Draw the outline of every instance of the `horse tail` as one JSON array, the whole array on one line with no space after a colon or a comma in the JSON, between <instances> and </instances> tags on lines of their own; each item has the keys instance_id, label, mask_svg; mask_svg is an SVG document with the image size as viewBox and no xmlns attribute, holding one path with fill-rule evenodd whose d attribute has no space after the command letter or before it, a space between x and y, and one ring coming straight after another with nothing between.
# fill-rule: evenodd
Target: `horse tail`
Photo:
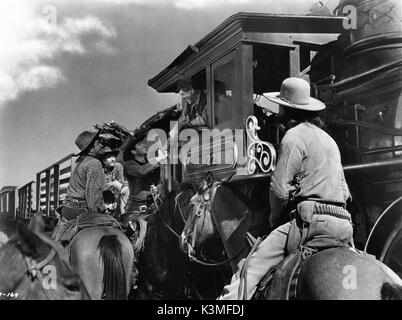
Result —
<instances>
[{"instance_id":1,"label":"horse tail","mask_svg":"<svg viewBox=\"0 0 402 320\"><path fill-rule=\"evenodd\" d=\"M395 284L393 285L387 282L388 283L384 283L381 289L381 296L382 300L402 300L402 286Z\"/></svg>"},{"instance_id":2,"label":"horse tail","mask_svg":"<svg viewBox=\"0 0 402 320\"><path fill-rule=\"evenodd\" d=\"M123 266L122 251L121 245L116 235L103 235L99 242L98 248L100 252L100 258L103 262L103 289L102 298L106 300L125 300L127 297L127 292L125 271Z\"/></svg>"}]
</instances>

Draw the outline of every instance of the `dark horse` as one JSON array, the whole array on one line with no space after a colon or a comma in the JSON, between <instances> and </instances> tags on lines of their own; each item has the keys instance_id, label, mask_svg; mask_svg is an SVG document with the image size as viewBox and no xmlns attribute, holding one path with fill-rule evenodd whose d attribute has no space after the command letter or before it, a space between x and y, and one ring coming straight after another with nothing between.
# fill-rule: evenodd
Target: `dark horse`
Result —
<instances>
[{"instance_id":1,"label":"dark horse","mask_svg":"<svg viewBox=\"0 0 402 320\"><path fill-rule=\"evenodd\" d=\"M143 248L139 255L138 268L138 280L137 284L138 288L135 293L135 299L145 300L146 299L184 299L188 297L187 287L188 281L189 261L185 254L180 250L180 235L183 229L189 210L189 200L195 193L191 185L183 184L180 192L178 188L170 192L164 192L163 201L158 210L147 218L147 229Z\"/></svg>"},{"instance_id":2,"label":"dark horse","mask_svg":"<svg viewBox=\"0 0 402 320\"><path fill-rule=\"evenodd\" d=\"M202 184L198 192L191 200L192 211L189 216L182 234L181 248L197 266L193 272L195 278L203 278L206 274L209 279L207 285L201 281L196 285L200 292L202 299L214 299L221 294L224 284L228 282L235 271L240 260L246 257L255 239L265 234L268 230L268 220L266 194L266 188L261 183L241 184L232 185L228 189L229 183L222 181L213 180L208 184ZM227 188L220 188L218 196L215 196L216 187L211 187L212 181L214 186L224 184Z\"/></svg>"},{"instance_id":3,"label":"dark horse","mask_svg":"<svg viewBox=\"0 0 402 320\"><path fill-rule=\"evenodd\" d=\"M401 298L402 286L402 280L385 265L378 260L345 248L333 248L316 253L305 261L301 268L297 284L297 299L396 299ZM212 238L220 237L223 242L225 234L221 229L228 228L241 218L234 213L226 214L219 212L219 206L213 210L199 210L200 206L206 206L202 201L195 201L195 205L189 216L182 235L183 245L187 245L190 251L197 251L197 248L201 248L205 242ZM205 198L202 194L209 193L207 199L213 202L216 195L227 192L229 188L224 185L216 185L197 196ZM283 295L281 291L275 291L266 296L274 299ZM345 282L350 281L351 277L353 286Z\"/></svg>"},{"instance_id":4,"label":"dark horse","mask_svg":"<svg viewBox=\"0 0 402 320\"><path fill-rule=\"evenodd\" d=\"M58 244L52 241L44 235L44 222L40 216L35 216L31 221L29 227L21 222L16 224L16 228L11 238L0 247L0 292L2 293L0 299L32 299L36 300L41 299L64 300L68 299L75 300L88 299L89 296L85 286L77 274L72 269L67 262L67 257L62 247Z\"/></svg>"}]
</instances>

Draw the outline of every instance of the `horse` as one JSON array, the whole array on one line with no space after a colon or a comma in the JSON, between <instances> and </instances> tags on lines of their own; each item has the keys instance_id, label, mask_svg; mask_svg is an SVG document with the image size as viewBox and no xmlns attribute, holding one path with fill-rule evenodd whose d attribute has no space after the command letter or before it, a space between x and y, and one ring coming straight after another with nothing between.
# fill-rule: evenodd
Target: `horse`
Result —
<instances>
[{"instance_id":1,"label":"horse","mask_svg":"<svg viewBox=\"0 0 402 320\"><path fill-rule=\"evenodd\" d=\"M195 193L191 184L182 184L182 187L176 186L172 192L167 192L166 186L162 187L162 202L156 212L148 216L147 221L146 233L143 247L139 254L137 291L135 291L134 298L138 300L161 299L185 299L189 297L188 286L189 261L180 248L180 234L183 229L189 208L188 204L190 199Z\"/></svg>"},{"instance_id":2,"label":"horse","mask_svg":"<svg viewBox=\"0 0 402 320\"><path fill-rule=\"evenodd\" d=\"M297 282L295 299L399 299L402 294L402 280L385 265L371 256L340 247L324 250L314 254L301 263L297 278ZM194 207L189 216L182 234L182 246L186 246L189 253L196 254L208 240L220 237L222 241L227 240L222 232L222 226L218 226L219 219L215 216L221 214L215 205L215 210L200 210L200 206L205 207L204 194L208 194L207 199L213 203L215 197L221 190L230 189L227 185L218 184L192 198ZM290 281L292 277L287 278L283 275L287 273L286 268L272 275L271 269L271 286L264 286L265 293L256 297L264 299L290 298L288 290L286 295L283 283L285 278ZM240 216L230 211L225 217L223 225L229 226L235 224ZM296 254L288 256L289 259L295 257ZM283 263L291 264L285 259ZM241 233L245 242L244 232Z\"/></svg>"},{"instance_id":3,"label":"horse","mask_svg":"<svg viewBox=\"0 0 402 320\"><path fill-rule=\"evenodd\" d=\"M43 300L75 300L90 299L89 295L84 284L76 272L75 273L69 265L65 252L60 245L50 240L44 233L44 223L41 217L38 216L31 220L29 226L21 222L17 223L14 234L0 249L0 299Z\"/></svg>"},{"instance_id":4,"label":"horse","mask_svg":"<svg viewBox=\"0 0 402 320\"><path fill-rule=\"evenodd\" d=\"M199 265L197 272L201 279L203 274L207 274L211 281L206 285L200 281L197 286L202 293L202 299L213 299L222 292L223 285L228 281L235 270L239 261L246 256L254 237L261 236L267 232L268 217L266 211L267 203L261 194L265 192L260 183L254 183L247 186L244 184L229 188L220 188L218 197L215 196L219 185L229 186L227 182L217 181L205 183L200 186L199 191L191 200L192 209L181 236L181 248L193 262ZM243 241L247 236L251 243ZM218 212L223 214L214 215L210 212Z\"/></svg>"},{"instance_id":5,"label":"horse","mask_svg":"<svg viewBox=\"0 0 402 320\"><path fill-rule=\"evenodd\" d=\"M129 240L125 234L117 228L110 226L94 226L83 229L76 234L69 245L70 259L71 266L80 276L86 286L91 299L118 300L123 300L127 299L131 286L133 260L134 256L133 249Z\"/></svg>"}]
</instances>

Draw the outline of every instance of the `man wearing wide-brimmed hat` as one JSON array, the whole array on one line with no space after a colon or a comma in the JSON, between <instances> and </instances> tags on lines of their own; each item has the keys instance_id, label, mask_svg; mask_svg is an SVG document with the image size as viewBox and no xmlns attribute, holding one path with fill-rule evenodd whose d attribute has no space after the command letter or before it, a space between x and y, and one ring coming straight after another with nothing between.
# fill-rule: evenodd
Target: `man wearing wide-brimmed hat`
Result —
<instances>
[{"instance_id":1,"label":"man wearing wide-brimmed hat","mask_svg":"<svg viewBox=\"0 0 402 320\"><path fill-rule=\"evenodd\" d=\"M183 78L178 81L176 93L182 96L182 113L178 121L179 123L179 131L186 127L203 127L208 125L207 112L206 104L207 102L206 94L202 90L194 88L194 86L191 79L187 78Z\"/></svg>"},{"instance_id":2,"label":"man wearing wide-brimmed hat","mask_svg":"<svg viewBox=\"0 0 402 320\"><path fill-rule=\"evenodd\" d=\"M154 158L152 163L148 161L147 155L148 149L148 144L145 133L130 137L122 147L124 164L124 174L128 182L129 191L129 195L125 210L125 219L131 215L138 217L142 215L146 215L149 209L147 205L148 199L151 195L150 189L153 184L157 184L160 179L160 172L157 170L160 166L160 162L165 159L165 155L156 157Z\"/></svg>"},{"instance_id":3,"label":"man wearing wide-brimmed hat","mask_svg":"<svg viewBox=\"0 0 402 320\"><path fill-rule=\"evenodd\" d=\"M75 141L76 146L81 150L76 155L77 157L76 164L69 181L66 198L61 208L58 208L58 211L65 219L70 220L75 218L83 212L102 212L104 209L103 194L102 194L105 184L105 178L103 165L100 159L103 154L111 150L102 138L100 132L84 131L78 135Z\"/></svg>"},{"instance_id":4,"label":"man wearing wide-brimmed hat","mask_svg":"<svg viewBox=\"0 0 402 320\"><path fill-rule=\"evenodd\" d=\"M123 166L120 162L116 162L116 158L120 151L119 149L114 149L104 153L103 158L105 177L105 181L106 185L104 193L104 199L105 197L105 192L109 191L112 192L113 198L113 203L107 203L105 207L112 209L111 205L117 205L114 209L114 215L117 219L123 211L126 202L128 197L128 189L127 182L124 177ZM107 202L105 198L105 202Z\"/></svg>"},{"instance_id":5,"label":"man wearing wide-brimmed hat","mask_svg":"<svg viewBox=\"0 0 402 320\"><path fill-rule=\"evenodd\" d=\"M326 132L322 130L323 124L318 116L318 112L326 108L325 104L310 96L310 86L308 82L299 78L289 78L283 81L280 91L268 94L268 98L279 105L279 114L287 130L281 142L277 165L272 177L270 187L270 219L271 229L275 228L260 244L255 252L249 257L247 273L247 284L240 297L237 292L241 285L240 270L233 276L230 284L225 287L225 294L220 298L224 300L235 299L250 299L255 291L257 285L270 268L280 263L285 256L315 237L319 236L346 244L353 243L353 231L350 214L345 208L350 195L345 179L339 150L337 144ZM239 264L240 269L244 262L244 258Z\"/></svg>"}]
</instances>

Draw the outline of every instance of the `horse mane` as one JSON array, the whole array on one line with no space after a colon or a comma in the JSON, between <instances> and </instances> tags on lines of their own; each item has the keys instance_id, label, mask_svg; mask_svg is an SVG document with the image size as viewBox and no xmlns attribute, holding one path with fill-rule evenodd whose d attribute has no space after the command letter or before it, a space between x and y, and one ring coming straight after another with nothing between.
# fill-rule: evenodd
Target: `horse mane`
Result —
<instances>
[{"instance_id":1,"label":"horse mane","mask_svg":"<svg viewBox=\"0 0 402 320\"><path fill-rule=\"evenodd\" d=\"M134 251L135 255L138 255L140 252L144 247L147 230L147 223L146 221L142 219L138 219L137 221L136 219L138 234L138 236L134 244L132 244Z\"/></svg>"},{"instance_id":2,"label":"horse mane","mask_svg":"<svg viewBox=\"0 0 402 320\"><path fill-rule=\"evenodd\" d=\"M16 234L0 248L0 259L1 263L0 274L0 285L4 279L11 283L14 278L18 277L18 275L22 273L23 265L24 267L23 258L24 256L18 247L19 245L19 240ZM61 247L39 231L31 230L43 243L56 251L60 258L65 254Z\"/></svg>"},{"instance_id":3,"label":"horse mane","mask_svg":"<svg viewBox=\"0 0 402 320\"><path fill-rule=\"evenodd\" d=\"M396 284L393 285L393 284L386 282L388 283L384 283L381 289L381 299L384 300L402 300L402 286L400 286Z\"/></svg>"},{"instance_id":4,"label":"horse mane","mask_svg":"<svg viewBox=\"0 0 402 320\"><path fill-rule=\"evenodd\" d=\"M19 274L23 274L21 270L23 265L23 255L19 250L17 246L17 239L14 238L10 240L0 248L0 260L1 264L0 273L0 291L8 291L14 289L9 287L12 286Z\"/></svg>"}]
</instances>

